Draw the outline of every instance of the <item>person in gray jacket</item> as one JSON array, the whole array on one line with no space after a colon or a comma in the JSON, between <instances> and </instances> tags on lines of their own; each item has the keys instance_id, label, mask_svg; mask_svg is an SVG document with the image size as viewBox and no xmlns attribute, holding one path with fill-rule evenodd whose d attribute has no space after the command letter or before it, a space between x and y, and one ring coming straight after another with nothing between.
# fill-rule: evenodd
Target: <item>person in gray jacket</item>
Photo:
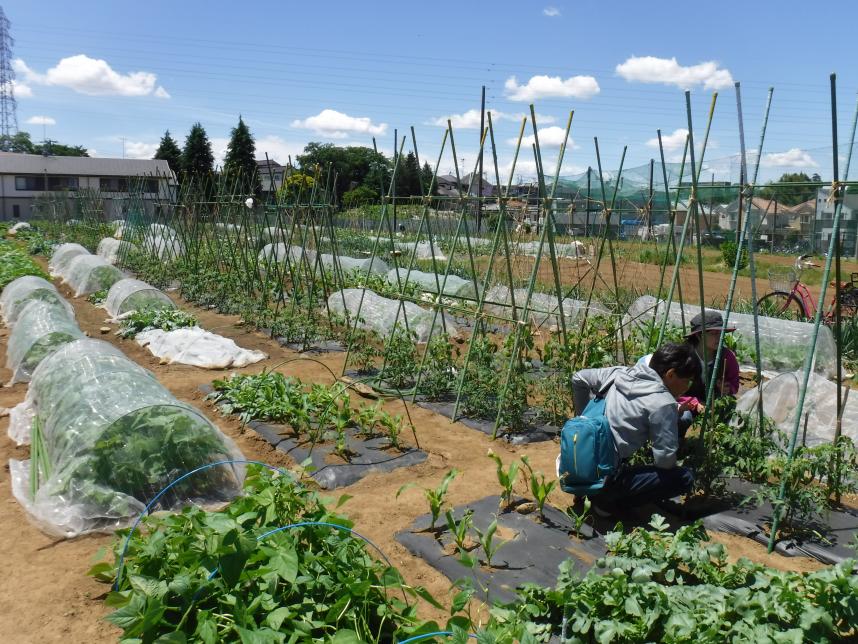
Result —
<instances>
[{"instance_id":1,"label":"person in gray jacket","mask_svg":"<svg viewBox=\"0 0 858 644\"><path fill-rule=\"evenodd\" d=\"M658 349L647 364L639 363L632 367L615 367L581 370L574 374L572 382L576 411L580 414L592 398L597 396L605 398L605 414L612 431L619 468L600 493L591 498L591 505L603 514L613 514L618 507L631 508L676 496L690 490L694 479L690 469L676 465L679 446L678 417L682 410L677 401L689 388L694 380L701 377L700 362L691 345L668 343ZM645 444L651 442L654 465L629 466L625 462Z\"/></svg>"}]
</instances>

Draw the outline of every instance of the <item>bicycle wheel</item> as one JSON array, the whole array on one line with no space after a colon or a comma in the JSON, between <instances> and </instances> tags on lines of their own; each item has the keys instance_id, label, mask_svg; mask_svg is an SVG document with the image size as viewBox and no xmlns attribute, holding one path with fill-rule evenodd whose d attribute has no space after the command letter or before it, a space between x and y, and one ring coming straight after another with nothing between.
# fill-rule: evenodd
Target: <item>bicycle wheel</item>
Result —
<instances>
[{"instance_id":1,"label":"bicycle wheel","mask_svg":"<svg viewBox=\"0 0 858 644\"><path fill-rule=\"evenodd\" d=\"M792 293L780 291L774 291L763 296L757 302L757 310L759 315L794 320L806 320L808 317L801 301Z\"/></svg>"}]
</instances>

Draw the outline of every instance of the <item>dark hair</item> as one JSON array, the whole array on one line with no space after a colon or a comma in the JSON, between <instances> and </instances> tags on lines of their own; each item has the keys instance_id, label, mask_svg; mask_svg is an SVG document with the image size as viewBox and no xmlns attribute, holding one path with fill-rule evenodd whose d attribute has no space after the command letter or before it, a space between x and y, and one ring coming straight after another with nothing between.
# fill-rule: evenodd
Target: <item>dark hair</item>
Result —
<instances>
[{"instance_id":1,"label":"dark hair","mask_svg":"<svg viewBox=\"0 0 858 644\"><path fill-rule=\"evenodd\" d=\"M700 361L694 348L689 343L665 343L651 357L649 366L662 377L672 368L679 376L685 378L699 379L701 375L701 368Z\"/></svg>"}]
</instances>

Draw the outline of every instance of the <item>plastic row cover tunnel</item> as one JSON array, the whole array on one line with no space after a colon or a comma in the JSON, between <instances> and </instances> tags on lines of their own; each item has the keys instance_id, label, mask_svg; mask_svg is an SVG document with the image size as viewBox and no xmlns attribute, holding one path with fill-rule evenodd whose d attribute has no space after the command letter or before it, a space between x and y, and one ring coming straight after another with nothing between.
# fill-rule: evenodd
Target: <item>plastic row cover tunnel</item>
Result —
<instances>
[{"instance_id":1,"label":"plastic row cover tunnel","mask_svg":"<svg viewBox=\"0 0 858 644\"><path fill-rule=\"evenodd\" d=\"M120 280L111 286L105 301L105 308L110 315L115 318L131 311L137 310L161 308L175 308L175 305L166 294L144 281L129 278Z\"/></svg>"},{"instance_id":2,"label":"plastic row cover tunnel","mask_svg":"<svg viewBox=\"0 0 858 644\"><path fill-rule=\"evenodd\" d=\"M120 257L137 248L129 242L114 238L108 237L101 240L98 245L96 252L97 255L103 257L109 264L116 264Z\"/></svg>"},{"instance_id":3,"label":"plastic row cover tunnel","mask_svg":"<svg viewBox=\"0 0 858 644\"><path fill-rule=\"evenodd\" d=\"M80 255L90 255L89 251L81 245L76 243L68 243L59 245L55 248L49 261L49 270L52 276L62 276L64 277L69 265L73 259Z\"/></svg>"},{"instance_id":4,"label":"plastic row cover tunnel","mask_svg":"<svg viewBox=\"0 0 858 644\"><path fill-rule=\"evenodd\" d=\"M764 369L779 372L802 369L807 350L810 345L814 325L810 323L758 316L761 362ZM836 344L830 328L820 326L816 347L815 370L829 377L833 376L836 369ZM625 323L639 325L650 324L655 313L657 325L661 323L665 309L663 300L657 304L653 296L642 296L631 304ZM750 349L754 348L754 325L753 314L730 313L729 325L736 328L736 335L742 338ZM700 313L700 307L672 302L669 307L668 318L669 325L683 326L683 315L687 327L692 317Z\"/></svg>"},{"instance_id":5,"label":"plastic row cover tunnel","mask_svg":"<svg viewBox=\"0 0 858 644\"><path fill-rule=\"evenodd\" d=\"M429 340L431 327L433 335L445 332L452 336L457 335L457 329L451 317L440 312L432 329L432 312L422 308L411 302L403 302L383 297L368 289L349 288L332 294L328 299L328 306L331 311L342 315L347 314L351 321L358 317L360 327L374 331L384 338L390 335L397 324L403 327L407 324L408 329L416 335L418 342L423 343Z\"/></svg>"},{"instance_id":6,"label":"plastic row cover tunnel","mask_svg":"<svg viewBox=\"0 0 858 644\"><path fill-rule=\"evenodd\" d=\"M9 328L13 328L18 318L28 303L35 301L42 301L51 303L65 309L70 317L74 319L74 312L71 306L58 292L52 283L38 276L24 276L13 281L6 286L0 296L0 313L4 322Z\"/></svg>"},{"instance_id":7,"label":"plastic row cover tunnel","mask_svg":"<svg viewBox=\"0 0 858 644\"><path fill-rule=\"evenodd\" d=\"M164 487L188 472L208 464L244 458L236 446L196 409L179 401L148 372L104 342L85 339L68 345L45 361L34 374L28 398L34 408L33 447L40 440L39 452L47 456L47 471L39 467L39 486L34 496L27 494L21 463L15 467L16 494L39 525L48 532L69 537L96 530L113 530L132 521ZM225 463L202 471L173 486L158 502L154 509L171 510L193 503L206 504L228 501L240 493L245 468Z\"/></svg>"},{"instance_id":8,"label":"plastic row cover tunnel","mask_svg":"<svg viewBox=\"0 0 858 644\"><path fill-rule=\"evenodd\" d=\"M104 258L96 255L81 255L72 260L63 274L63 279L74 291L74 296L78 297L101 290L108 289L116 282L123 278L122 271L108 263Z\"/></svg>"},{"instance_id":9,"label":"plastic row cover tunnel","mask_svg":"<svg viewBox=\"0 0 858 644\"><path fill-rule=\"evenodd\" d=\"M62 306L55 303L36 300L29 303L23 308L9 337L7 348L7 366L12 372L12 383L29 381L36 367L45 359L66 344L85 336L75 321Z\"/></svg>"}]
</instances>

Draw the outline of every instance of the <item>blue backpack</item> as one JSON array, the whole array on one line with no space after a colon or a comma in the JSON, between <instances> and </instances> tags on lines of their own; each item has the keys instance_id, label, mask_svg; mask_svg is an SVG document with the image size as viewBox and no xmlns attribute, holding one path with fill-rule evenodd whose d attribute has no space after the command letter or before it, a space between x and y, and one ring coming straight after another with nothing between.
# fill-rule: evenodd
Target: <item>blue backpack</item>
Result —
<instances>
[{"instance_id":1,"label":"blue backpack","mask_svg":"<svg viewBox=\"0 0 858 644\"><path fill-rule=\"evenodd\" d=\"M592 399L582 414L567 421L561 431L560 461L558 470L561 488L566 492L578 496L592 496L597 494L603 489L607 477L616 473L616 453L612 432L605 414L605 397Z\"/></svg>"}]
</instances>

